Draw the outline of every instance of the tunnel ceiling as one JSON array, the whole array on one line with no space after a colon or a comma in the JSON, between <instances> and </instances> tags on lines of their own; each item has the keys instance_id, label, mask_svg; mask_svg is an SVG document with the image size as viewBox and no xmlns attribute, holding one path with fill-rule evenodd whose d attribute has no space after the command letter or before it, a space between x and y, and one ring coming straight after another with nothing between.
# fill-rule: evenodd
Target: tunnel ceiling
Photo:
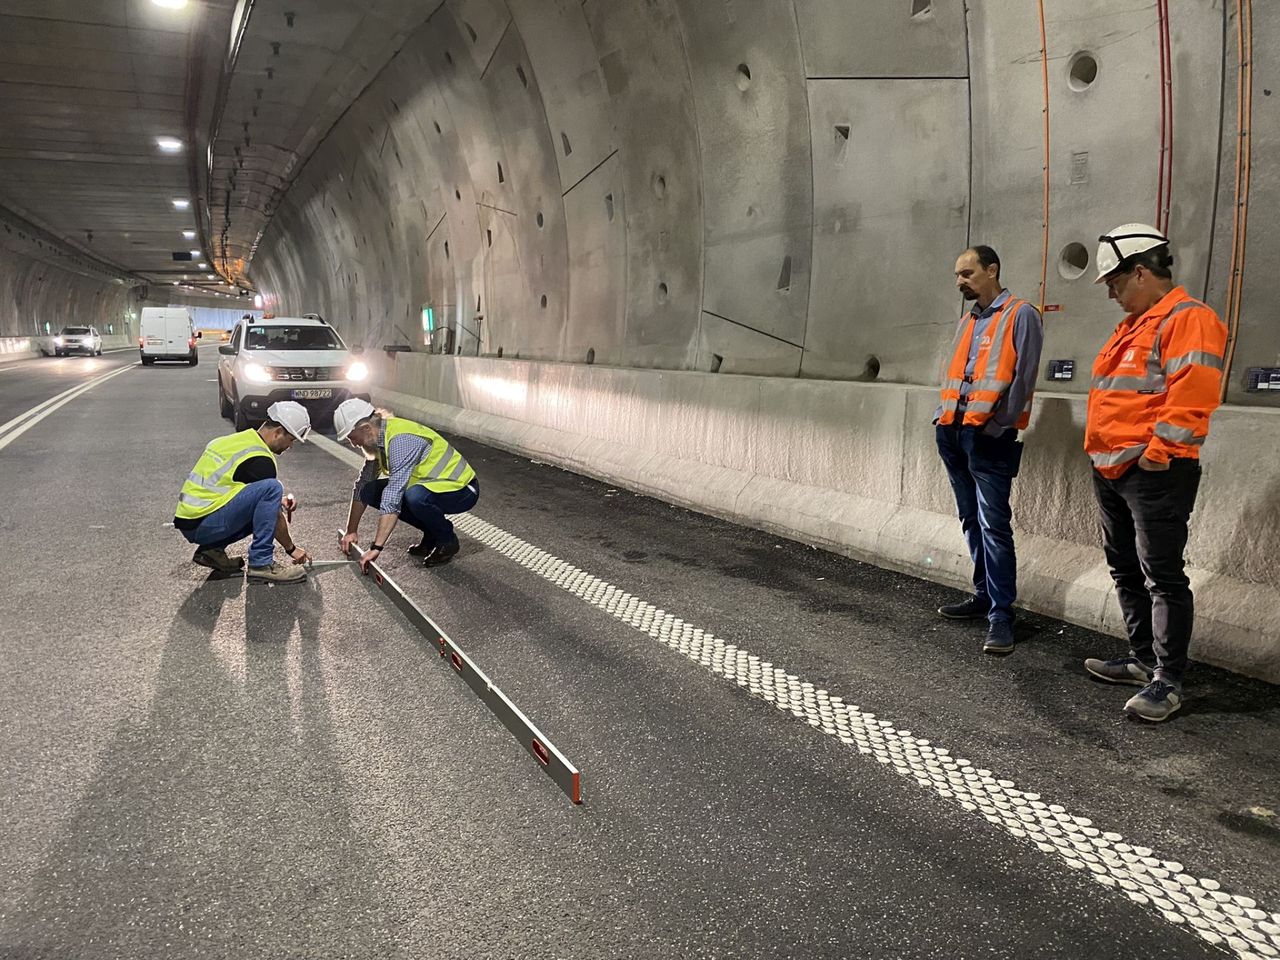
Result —
<instances>
[{"instance_id":1,"label":"tunnel ceiling","mask_svg":"<svg viewBox=\"0 0 1280 960\"><path fill-rule=\"evenodd\" d=\"M209 189L212 241L216 267L227 277L239 279L283 193L315 147L415 29L440 6L440 2L397 0L353 4L346 0L259 0L251 5L217 117Z\"/></svg>"}]
</instances>

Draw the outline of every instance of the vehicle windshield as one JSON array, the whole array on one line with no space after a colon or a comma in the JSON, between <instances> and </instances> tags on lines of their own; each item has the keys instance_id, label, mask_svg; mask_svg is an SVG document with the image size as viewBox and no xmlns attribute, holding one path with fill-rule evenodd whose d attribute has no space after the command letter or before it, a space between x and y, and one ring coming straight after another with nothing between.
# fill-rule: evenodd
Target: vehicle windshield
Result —
<instances>
[{"instance_id":1,"label":"vehicle windshield","mask_svg":"<svg viewBox=\"0 0 1280 960\"><path fill-rule=\"evenodd\" d=\"M332 329L326 326L312 325L289 326L285 325L271 325L267 326L251 326L247 328L245 345L248 350L343 350L345 346Z\"/></svg>"},{"instance_id":2,"label":"vehicle windshield","mask_svg":"<svg viewBox=\"0 0 1280 960\"><path fill-rule=\"evenodd\" d=\"M87 335L91 332L88 327L64 327L61 332L62 335Z\"/></svg>"}]
</instances>

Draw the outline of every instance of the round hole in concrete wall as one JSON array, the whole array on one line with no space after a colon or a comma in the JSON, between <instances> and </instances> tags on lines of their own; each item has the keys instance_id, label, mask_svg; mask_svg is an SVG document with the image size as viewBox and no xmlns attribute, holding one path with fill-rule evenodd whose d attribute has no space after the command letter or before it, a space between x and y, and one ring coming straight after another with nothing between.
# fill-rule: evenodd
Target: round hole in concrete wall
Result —
<instances>
[{"instance_id":1,"label":"round hole in concrete wall","mask_svg":"<svg viewBox=\"0 0 1280 960\"><path fill-rule=\"evenodd\" d=\"M448 241L444 241L444 253L447 259L450 257L450 252L449 245Z\"/></svg>"},{"instance_id":2,"label":"round hole in concrete wall","mask_svg":"<svg viewBox=\"0 0 1280 960\"><path fill-rule=\"evenodd\" d=\"M586 359L586 364L593 364L595 360L595 353L594 348L589 348L587 352Z\"/></svg>"},{"instance_id":3,"label":"round hole in concrete wall","mask_svg":"<svg viewBox=\"0 0 1280 960\"><path fill-rule=\"evenodd\" d=\"M1075 241L1065 246L1061 252L1058 267L1060 275L1065 279L1070 280L1077 279L1085 273L1089 263L1089 254L1087 248L1082 244Z\"/></svg>"},{"instance_id":4,"label":"round hole in concrete wall","mask_svg":"<svg viewBox=\"0 0 1280 960\"><path fill-rule=\"evenodd\" d=\"M1098 74L1098 63L1096 57L1088 51L1080 51L1072 56L1068 66L1069 72L1068 81L1069 85L1073 90L1082 91L1092 85Z\"/></svg>"},{"instance_id":5,"label":"round hole in concrete wall","mask_svg":"<svg viewBox=\"0 0 1280 960\"><path fill-rule=\"evenodd\" d=\"M663 175L655 173L652 182L652 187L655 194L659 199L665 197L666 189L666 181Z\"/></svg>"},{"instance_id":6,"label":"round hole in concrete wall","mask_svg":"<svg viewBox=\"0 0 1280 960\"><path fill-rule=\"evenodd\" d=\"M737 71L736 84L739 90L745 92L750 86L752 77L751 72L747 64L743 63L738 65Z\"/></svg>"},{"instance_id":7,"label":"round hole in concrete wall","mask_svg":"<svg viewBox=\"0 0 1280 960\"><path fill-rule=\"evenodd\" d=\"M877 379L880 373L881 367L879 358L873 355L867 359L864 370L864 379L873 380Z\"/></svg>"},{"instance_id":8,"label":"round hole in concrete wall","mask_svg":"<svg viewBox=\"0 0 1280 960\"><path fill-rule=\"evenodd\" d=\"M657 286L658 298L660 302L666 302L668 298L669 292L667 284L664 282L659 282Z\"/></svg>"},{"instance_id":9,"label":"round hole in concrete wall","mask_svg":"<svg viewBox=\"0 0 1280 960\"><path fill-rule=\"evenodd\" d=\"M538 211L536 215L536 222L538 227L541 228L544 226L544 216L542 212Z\"/></svg>"},{"instance_id":10,"label":"round hole in concrete wall","mask_svg":"<svg viewBox=\"0 0 1280 960\"><path fill-rule=\"evenodd\" d=\"M544 310L547 306L548 300L547 295L543 294L540 299L540 305Z\"/></svg>"}]
</instances>

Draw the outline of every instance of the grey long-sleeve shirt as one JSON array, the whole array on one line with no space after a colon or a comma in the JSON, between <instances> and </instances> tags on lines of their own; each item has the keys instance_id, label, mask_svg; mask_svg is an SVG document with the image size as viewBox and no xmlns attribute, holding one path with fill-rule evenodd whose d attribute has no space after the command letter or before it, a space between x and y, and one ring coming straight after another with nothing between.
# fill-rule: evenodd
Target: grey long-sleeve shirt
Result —
<instances>
[{"instance_id":1,"label":"grey long-sleeve shirt","mask_svg":"<svg viewBox=\"0 0 1280 960\"><path fill-rule=\"evenodd\" d=\"M1014 320L1014 345L1017 353L1013 382L997 403L984 431L997 436L1015 425L1028 399L1035 389L1043 343L1043 323L1039 311L1029 303L1024 303L1019 309ZM976 319L965 371L966 377L972 377L983 337L990 327L993 317L1012 295L1005 289L983 311L975 304L971 311ZM960 410L964 409L971 384L965 383L960 386ZM942 408L940 404L935 412L935 422L942 416ZM967 317L962 317L960 323L967 323Z\"/></svg>"}]
</instances>

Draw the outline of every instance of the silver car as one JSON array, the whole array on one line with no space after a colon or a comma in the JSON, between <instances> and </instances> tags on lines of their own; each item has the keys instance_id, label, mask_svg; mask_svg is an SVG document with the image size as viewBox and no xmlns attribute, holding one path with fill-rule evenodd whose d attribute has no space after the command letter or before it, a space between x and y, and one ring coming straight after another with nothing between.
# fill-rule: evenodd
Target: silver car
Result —
<instances>
[{"instance_id":1,"label":"silver car","mask_svg":"<svg viewBox=\"0 0 1280 960\"><path fill-rule=\"evenodd\" d=\"M54 337L54 352L57 357L66 356L73 352L84 352L91 356L102 355L102 339L95 327L91 326L69 326L63 328L61 332Z\"/></svg>"}]
</instances>

